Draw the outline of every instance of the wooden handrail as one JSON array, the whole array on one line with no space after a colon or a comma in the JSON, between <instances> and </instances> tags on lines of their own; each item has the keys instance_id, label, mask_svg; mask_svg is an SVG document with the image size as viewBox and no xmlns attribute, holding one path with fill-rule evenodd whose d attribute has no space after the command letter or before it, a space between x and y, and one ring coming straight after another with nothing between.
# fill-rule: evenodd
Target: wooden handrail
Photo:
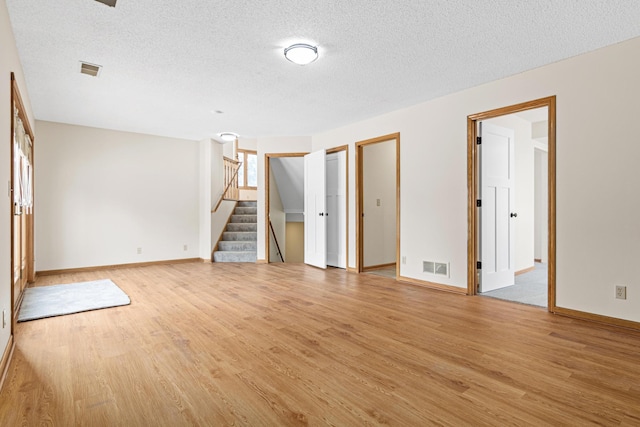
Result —
<instances>
[{"instance_id":1,"label":"wooden handrail","mask_svg":"<svg viewBox=\"0 0 640 427\"><path fill-rule=\"evenodd\" d=\"M284 262L284 257L283 259L282 253L279 246L275 232L272 225L271 221L269 219L269 225L275 242L278 254L282 262Z\"/></svg>"},{"instance_id":2,"label":"wooden handrail","mask_svg":"<svg viewBox=\"0 0 640 427\"><path fill-rule=\"evenodd\" d=\"M222 201L226 199L229 200L238 200L239 196L238 189L237 175L242 164L241 162L224 157L225 183L225 187L215 206L211 211L212 213L217 211Z\"/></svg>"}]
</instances>

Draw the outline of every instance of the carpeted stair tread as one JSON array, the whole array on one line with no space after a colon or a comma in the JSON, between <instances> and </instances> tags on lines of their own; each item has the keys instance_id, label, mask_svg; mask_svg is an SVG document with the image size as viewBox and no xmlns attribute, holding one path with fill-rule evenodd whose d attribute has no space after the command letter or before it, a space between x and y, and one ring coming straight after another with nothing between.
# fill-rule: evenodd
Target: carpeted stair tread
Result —
<instances>
[{"instance_id":1,"label":"carpeted stair tread","mask_svg":"<svg viewBox=\"0 0 640 427\"><path fill-rule=\"evenodd\" d=\"M239 201L236 206L228 224L225 230L222 234L222 238L218 245L218 250L214 252L212 257L214 262L256 262L257 258L257 202L253 201Z\"/></svg>"},{"instance_id":2,"label":"carpeted stair tread","mask_svg":"<svg viewBox=\"0 0 640 427\"><path fill-rule=\"evenodd\" d=\"M257 215L257 207L236 207L234 211L234 214L241 215Z\"/></svg>"},{"instance_id":3,"label":"carpeted stair tread","mask_svg":"<svg viewBox=\"0 0 640 427\"><path fill-rule=\"evenodd\" d=\"M214 262L256 262L257 258L257 252L253 251L215 251L214 254Z\"/></svg>"},{"instance_id":4,"label":"carpeted stair tread","mask_svg":"<svg viewBox=\"0 0 640 427\"><path fill-rule=\"evenodd\" d=\"M257 223L229 223L227 226L226 231L249 232L256 232L257 230Z\"/></svg>"},{"instance_id":5,"label":"carpeted stair tread","mask_svg":"<svg viewBox=\"0 0 640 427\"><path fill-rule=\"evenodd\" d=\"M228 231L224 231L223 234L222 241L257 241L257 232L246 232Z\"/></svg>"},{"instance_id":6,"label":"carpeted stair tread","mask_svg":"<svg viewBox=\"0 0 640 427\"><path fill-rule=\"evenodd\" d=\"M257 241L220 241L217 248L221 251L257 251Z\"/></svg>"},{"instance_id":7,"label":"carpeted stair tread","mask_svg":"<svg viewBox=\"0 0 640 427\"><path fill-rule=\"evenodd\" d=\"M257 215L241 215L233 214L232 217L231 222L236 223L257 223Z\"/></svg>"}]
</instances>

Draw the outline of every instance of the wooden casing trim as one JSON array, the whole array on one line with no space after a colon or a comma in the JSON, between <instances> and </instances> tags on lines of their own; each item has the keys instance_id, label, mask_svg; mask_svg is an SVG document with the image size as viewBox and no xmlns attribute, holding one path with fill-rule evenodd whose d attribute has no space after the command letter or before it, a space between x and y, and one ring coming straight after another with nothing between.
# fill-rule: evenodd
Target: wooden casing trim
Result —
<instances>
[{"instance_id":1,"label":"wooden casing trim","mask_svg":"<svg viewBox=\"0 0 640 427\"><path fill-rule=\"evenodd\" d=\"M476 265L478 250L478 219L476 203L477 198L478 168L478 155L476 142L477 132L477 122L488 119L533 109L547 107L548 111L548 311L557 312L556 301L556 200L556 96L548 97L467 116L467 163L468 215L467 294L472 295L477 295L477 272Z\"/></svg>"},{"instance_id":2,"label":"wooden casing trim","mask_svg":"<svg viewBox=\"0 0 640 427\"><path fill-rule=\"evenodd\" d=\"M33 153L31 157L33 178L31 182L32 187L31 189L34 206L30 214L24 213L25 216L26 230L22 230L27 233L26 244L26 279L27 283L35 281L34 260L34 223L35 193L35 136L25 109L15 75L12 71L10 77L10 90L11 96L10 103L10 114L11 114L9 139L10 145L10 176L11 188L14 188L14 131L14 103L17 109L18 114L23 124L25 131L30 137L32 145L31 149ZM10 266L11 308L10 318L11 320L11 336L13 336L18 312L22 301L23 295L16 296L14 289L14 267L15 257L14 250L15 246L14 241L16 238L14 230L14 212L13 193L10 193L10 202Z\"/></svg>"},{"instance_id":3,"label":"wooden casing trim","mask_svg":"<svg viewBox=\"0 0 640 427\"><path fill-rule=\"evenodd\" d=\"M516 276L528 273L529 272L531 272L535 270L535 265L521 270L515 271L515 276Z\"/></svg>"},{"instance_id":4,"label":"wooden casing trim","mask_svg":"<svg viewBox=\"0 0 640 427\"><path fill-rule=\"evenodd\" d=\"M398 281L430 289L464 295L468 294L467 293L465 288L431 282L402 276L398 276L397 279Z\"/></svg>"},{"instance_id":5,"label":"wooden casing trim","mask_svg":"<svg viewBox=\"0 0 640 427\"><path fill-rule=\"evenodd\" d=\"M400 132L394 133L362 141L356 142L356 214L356 271L360 273L364 271L363 258L364 253L363 218L363 178L363 171L364 167L363 158L363 150L365 146L378 143L390 141L395 141L396 149L396 263L396 281L400 277L399 272L400 250L400 208Z\"/></svg>"},{"instance_id":6,"label":"wooden casing trim","mask_svg":"<svg viewBox=\"0 0 640 427\"><path fill-rule=\"evenodd\" d=\"M16 103L18 107L18 112L21 119L25 127L25 131L28 133L32 140L32 144L34 141L34 133L29 120L26 114L26 110L23 103L14 73L12 71L11 76L12 102ZM13 105L11 112L13 115ZM13 142L13 132L11 136Z\"/></svg>"},{"instance_id":7,"label":"wooden casing trim","mask_svg":"<svg viewBox=\"0 0 640 427\"><path fill-rule=\"evenodd\" d=\"M208 261L201 258L186 258L184 259L165 260L134 263L116 264L112 265L96 266L75 268L39 271L36 272L36 276L48 276L61 274L74 273L89 272L105 270L119 269L143 267L158 265L163 265L178 264L198 262L199 263L206 262Z\"/></svg>"},{"instance_id":8,"label":"wooden casing trim","mask_svg":"<svg viewBox=\"0 0 640 427\"><path fill-rule=\"evenodd\" d=\"M396 263L388 263L386 264L375 265L364 267L363 268L363 272L367 272L372 271L384 269L391 267L396 267Z\"/></svg>"},{"instance_id":9,"label":"wooden casing trim","mask_svg":"<svg viewBox=\"0 0 640 427\"><path fill-rule=\"evenodd\" d=\"M1 360L0 361L0 390L1 392L5 380L7 376L9 365L12 358L14 349L15 347L15 343L13 333L9 338L7 345L5 349Z\"/></svg>"},{"instance_id":10,"label":"wooden casing trim","mask_svg":"<svg viewBox=\"0 0 640 427\"><path fill-rule=\"evenodd\" d=\"M264 232L265 246L265 260L258 260L258 263L269 263L270 253L269 223L270 217L270 174L270 162L271 158L292 157L304 157L309 152L299 152L295 153L267 153L264 155L265 161L265 172L264 183L265 192L264 201L265 205L264 226L265 234Z\"/></svg>"},{"instance_id":11,"label":"wooden casing trim","mask_svg":"<svg viewBox=\"0 0 640 427\"><path fill-rule=\"evenodd\" d=\"M636 330L640 330L640 322L636 322L607 316L590 313L576 310L559 307L555 307L554 313L560 315L577 319L595 322L603 324L616 326Z\"/></svg>"},{"instance_id":12,"label":"wooden casing trim","mask_svg":"<svg viewBox=\"0 0 640 427\"><path fill-rule=\"evenodd\" d=\"M243 170L243 175L244 183L241 184L246 184L248 175L247 174L247 154L252 154L257 156L257 150L241 149L236 147L238 146L236 145L235 161L238 161L239 158L238 153L243 153L243 157L244 161L242 163L241 167ZM257 190L257 186L255 187L241 185L238 182L238 189L247 190ZM237 138L235 143L237 144Z\"/></svg>"},{"instance_id":13,"label":"wooden casing trim","mask_svg":"<svg viewBox=\"0 0 640 427\"><path fill-rule=\"evenodd\" d=\"M269 200L270 192L270 158L289 157L303 157L310 153L306 152L299 152L297 153L269 153L265 154L265 255L266 263L269 263L269 252L270 248L269 229L269 220L270 204ZM346 165L346 177L345 181L346 189L346 219L347 217L345 232L346 230L346 238L345 265L348 265L349 232L348 217L349 212L348 205L349 196L348 185L348 145L342 145L325 150L327 154L333 154L344 150L346 155L345 161Z\"/></svg>"}]
</instances>

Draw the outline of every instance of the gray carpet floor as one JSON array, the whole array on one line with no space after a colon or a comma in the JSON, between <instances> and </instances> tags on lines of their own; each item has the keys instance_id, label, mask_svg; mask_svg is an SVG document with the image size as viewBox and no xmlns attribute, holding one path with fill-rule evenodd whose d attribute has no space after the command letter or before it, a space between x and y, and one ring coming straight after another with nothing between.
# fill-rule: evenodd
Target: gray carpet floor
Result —
<instances>
[{"instance_id":1,"label":"gray carpet floor","mask_svg":"<svg viewBox=\"0 0 640 427\"><path fill-rule=\"evenodd\" d=\"M536 306L547 307L547 296L548 292L547 285L547 275L548 267L546 263L535 263L535 270L527 273L516 276L514 285L480 294L480 295L495 298Z\"/></svg>"},{"instance_id":2,"label":"gray carpet floor","mask_svg":"<svg viewBox=\"0 0 640 427\"><path fill-rule=\"evenodd\" d=\"M490 297L525 304L543 307L547 307L547 270L548 272L547 264L535 263L535 270L516 276L515 285L479 294L482 296ZM395 267L368 271L367 274L370 274L395 279Z\"/></svg>"}]
</instances>

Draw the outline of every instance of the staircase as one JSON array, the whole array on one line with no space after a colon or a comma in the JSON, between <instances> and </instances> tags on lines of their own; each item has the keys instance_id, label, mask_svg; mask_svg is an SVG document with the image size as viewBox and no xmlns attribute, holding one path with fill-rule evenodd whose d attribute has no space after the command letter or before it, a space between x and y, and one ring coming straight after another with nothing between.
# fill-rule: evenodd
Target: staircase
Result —
<instances>
[{"instance_id":1,"label":"staircase","mask_svg":"<svg viewBox=\"0 0 640 427\"><path fill-rule=\"evenodd\" d=\"M213 262L256 262L257 258L257 201L239 201L231 217L231 219L222 235L222 239L218 243L218 250L213 253Z\"/></svg>"}]
</instances>

